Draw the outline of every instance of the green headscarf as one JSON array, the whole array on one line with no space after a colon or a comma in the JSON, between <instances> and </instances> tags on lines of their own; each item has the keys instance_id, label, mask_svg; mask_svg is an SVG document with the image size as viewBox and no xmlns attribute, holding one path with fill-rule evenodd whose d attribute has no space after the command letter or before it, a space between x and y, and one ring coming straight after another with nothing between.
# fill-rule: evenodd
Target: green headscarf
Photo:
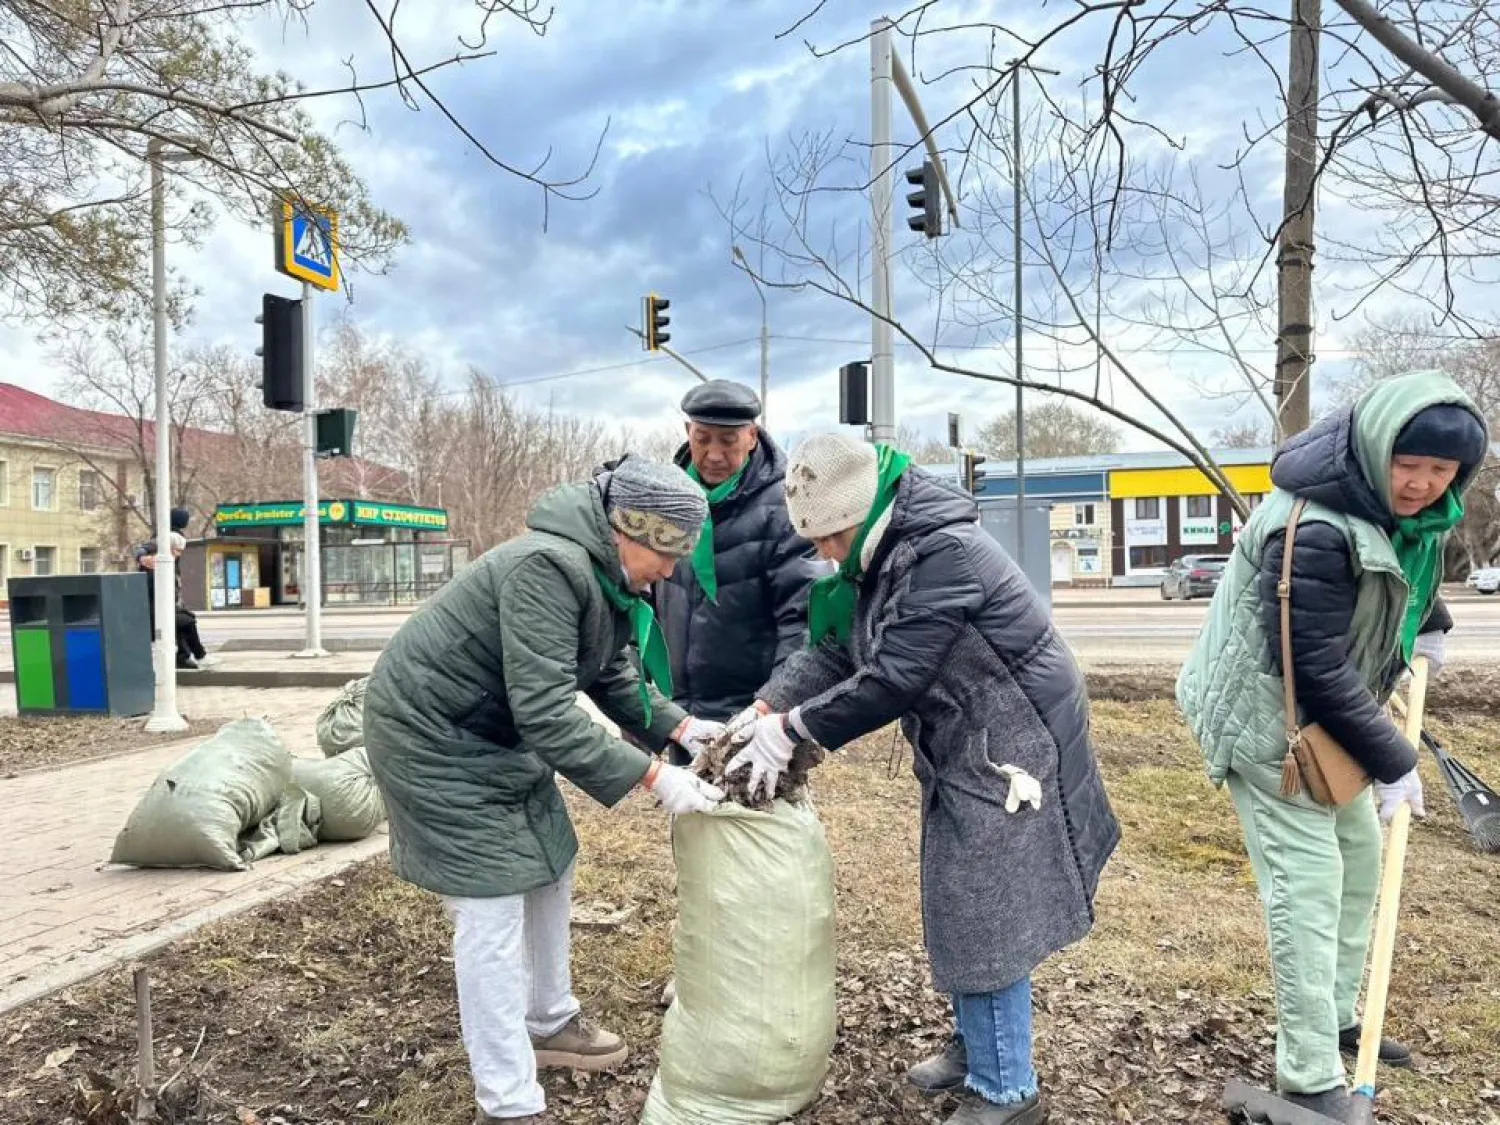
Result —
<instances>
[{"instance_id":1,"label":"green headscarf","mask_svg":"<svg viewBox=\"0 0 1500 1125\"><path fill-rule=\"evenodd\" d=\"M909 456L886 444L877 444L877 484L875 500L852 542L849 553L835 574L818 579L811 586L808 606L810 647L815 647L831 634L838 643L847 645L851 634L857 598L857 585L863 571L861 556L870 530L889 508L895 497L899 480L911 461Z\"/></svg>"},{"instance_id":2,"label":"green headscarf","mask_svg":"<svg viewBox=\"0 0 1500 1125\"><path fill-rule=\"evenodd\" d=\"M1398 517L1391 541L1409 588L1408 600L1400 634L1402 656L1407 663L1411 660L1414 644L1432 597L1441 579L1442 547L1445 535L1463 518L1464 506L1459 496L1451 486L1439 501L1411 517Z\"/></svg>"},{"instance_id":3,"label":"green headscarf","mask_svg":"<svg viewBox=\"0 0 1500 1125\"><path fill-rule=\"evenodd\" d=\"M654 686L666 698L672 698L673 689L668 648L662 631L650 604L641 596L630 592L596 565L593 571L607 600L618 610L626 612L630 620L633 641L640 655L642 673L639 679L639 688L643 707L644 723L648 728L654 718L648 683Z\"/></svg>"},{"instance_id":4,"label":"green headscarf","mask_svg":"<svg viewBox=\"0 0 1500 1125\"><path fill-rule=\"evenodd\" d=\"M739 484L749 463L749 459L730 477L719 485L711 487L705 485L696 467L690 464L686 475L705 489L709 510L704 520L691 557L692 570L709 600L717 605L717 586L713 534L713 507L729 496Z\"/></svg>"}]
</instances>

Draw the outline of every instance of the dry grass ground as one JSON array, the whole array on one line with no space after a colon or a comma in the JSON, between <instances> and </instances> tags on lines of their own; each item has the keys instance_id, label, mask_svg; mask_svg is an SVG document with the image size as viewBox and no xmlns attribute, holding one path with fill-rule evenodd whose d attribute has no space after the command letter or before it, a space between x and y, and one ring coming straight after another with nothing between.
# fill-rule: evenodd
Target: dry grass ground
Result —
<instances>
[{"instance_id":1,"label":"dry grass ground","mask_svg":"<svg viewBox=\"0 0 1500 1125\"><path fill-rule=\"evenodd\" d=\"M1038 975L1038 1061L1060 1125L1222 1121L1215 1104L1224 1077L1247 1074L1267 1081L1274 1027L1259 912L1232 807L1201 779L1194 749L1168 701L1097 702L1095 736L1125 838L1101 886L1094 936L1051 960ZM393 880L382 861L175 946L154 961L161 1075L182 1071L165 1098L164 1120L195 1123L467 1125L472 1105L453 998L447 926L432 898ZM941 1122L957 1103L925 1101L906 1091L900 1076L944 1034L945 1006L927 987L918 911L916 805L909 764L888 731L825 763L816 778L818 804L837 864L840 954L840 1036L823 1098L797 1119L800 1125ZM1388 1028L1418 1048L1416 1071L1382 1073L1381 1120L1396 1125L1495 1125L1500 1122L1500 859L1474 853L1429 761L1424 763L1430 817L1414 831ZM575 932L576 984L589 1012L628 1036L635 1050L622 1074L548 1077L553 1110L566 1125L635 1123L652 1074L661 1014L654 1001L670 971L673 883L665 820L637 796L612 813L573 799L583 845L577 898L637 909L620 930ZM119 974L0 1019L0 1119L11 1125L116 1124L110 1093L128 1077L133 1058L133 1009L126 975ZM1491 783L1500 782L1500 722L1451 712L1434 730Z\"/></svg>"},{"instance_id":2,"label":"dry grass ground","mask_svg":"<svg viewBox=\"0 0 1500 1125\"><path fill-rule=\"evenodd\" d=\"M145 731L143 719L88 716L26 717L0 716L0 778L9 777L26 770L72 764L85 760L109 756L194 737L207 738L227 720L221 717L192 717L187 731L167 733Z\"/></svg>"}]
</instances>

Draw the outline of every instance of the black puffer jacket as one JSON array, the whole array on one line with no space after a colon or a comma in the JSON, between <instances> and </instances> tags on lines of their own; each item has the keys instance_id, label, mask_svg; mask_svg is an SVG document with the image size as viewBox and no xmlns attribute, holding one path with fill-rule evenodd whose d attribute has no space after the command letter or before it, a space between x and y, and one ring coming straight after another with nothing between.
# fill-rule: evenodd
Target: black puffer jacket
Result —
<instances>
[{"instance_id":1,"label":"black puffer jacket","mask_svg":"<svg viewBox=\"0 0 1500 1125\"><path fill-rule=\"evenodd\" d=\"M796 535L788 517L783 490L786 457L763 429L737 489L713 509L713 533L718 591L717 605L709 600L695 576L690 559L680 562L670 579L656 588L653 601L670 649L675 701L692 715L717 721L729 718L754 701L755 693L783 660L805 643L807 590L814 579L826 573L809 542ZM690 459L685 445L675 459L685 469Z\"/></svg>"},{"instance_id":2,"label":"black puffer jacket","mask_svg":"<svg viewBox=\"0 0 1500 1125\"><path fill-rule=\"evenodd\" d=\"M1349 539L1328 523L1312 520L1299 524L1293 556L1291 625L1298 702L1309 721L1319 723L1377 779L1391 783L1416 765L1416 752L1381 706L1404 669L1398 654L1393 659L1378 697L1368 689L1348 650L1358 588ZM1390 508L1369 484L1359 462L1353 439L1353 409L1346 409L1323 419L1286 443L1273 462L1271 479L1276 487L1391 532L1396 522ZM1285 552L1285 531L1269 534L1258 574L1259 596L1272 673L1281 676L1279 585ZM1453 622L1441 599L1435 600L1421 632L1447 632Z\"/></svg>"},{"instance_id":3,"label":"black puffer jacket","mask_svg":"<svg viewBox=\"0 0 1500 1125\"><path fill-rule=\"evenodd\" d=\"M800 705L800 720L812 738L833 749L898 719L914 753L914 770L922 787L921 865L924 930L936 989L970 993L997 991L1030 973L1045 957L1088 934L1098 879L1121 834L1090 747L1088 699L1083 675L1026 577L979 523L973 498L913 468L904 475L859 590L849 649L829 641L790 658L760 696L778 712ZM1041 808L1004 809L1011 784L1004 765L1018 766L1041 783Z\"/></svg>"}]
</instances>

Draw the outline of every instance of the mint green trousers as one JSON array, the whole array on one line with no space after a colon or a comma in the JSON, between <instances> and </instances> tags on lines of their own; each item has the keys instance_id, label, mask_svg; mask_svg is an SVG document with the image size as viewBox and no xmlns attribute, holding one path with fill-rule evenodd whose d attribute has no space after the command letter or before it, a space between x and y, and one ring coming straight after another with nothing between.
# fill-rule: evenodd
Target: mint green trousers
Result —
<instances>
[{"instance_id":1,"label":"mint green trousers","mask_svg":"<svg viewBox=\"0 0 1500 1125\"><path fill-rule=\"evenodd\" d=\"M1332 810L1315 805L1304 794L1288 800L1278 794L1279 768L1254 766L1228 773L1226 783L1237 811L1265 913L1278 1013L1276 1064L1278 1090L1291 1093L1316 1093L1342 1086L1346 1080L1337 1035L1358 1022L1356 1009L1371 932L1380 875L1382 836L1372 793L1367 790L1343 808Z\"/></svg>"}]
</instances>

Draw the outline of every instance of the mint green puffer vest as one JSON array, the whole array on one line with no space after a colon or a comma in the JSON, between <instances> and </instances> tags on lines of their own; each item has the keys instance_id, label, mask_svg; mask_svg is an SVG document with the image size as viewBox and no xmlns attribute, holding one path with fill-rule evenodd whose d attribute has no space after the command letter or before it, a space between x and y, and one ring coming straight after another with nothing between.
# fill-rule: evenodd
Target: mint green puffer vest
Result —
<instances>
[{"instance_id":1,"label":"mint green puffer vest","mask_svg":"<svg viewBox=\"0 0 1500 1125\"><path fill-rule=\"evenodd\" d=\"M1208 777L1217 786L1231 769L1258 781L1277 776L1287 747L1283 679L1273 673L1258 584L1259 569L1268 538L1285 528L1296 497L1277 489L1254 512L1241 533L1212 604L1205 625L1177 681L1177 700L1203 753ZM1399 659L1399 633L1409 591L1389 539L1381 528L1318 505L1308 504L1299 524L1318 520L1339 529L1350 544L1357 590L1351 633L1351 658L1369 690L1382 693L1393 661Z\"/></svg>"}]
</instances>

